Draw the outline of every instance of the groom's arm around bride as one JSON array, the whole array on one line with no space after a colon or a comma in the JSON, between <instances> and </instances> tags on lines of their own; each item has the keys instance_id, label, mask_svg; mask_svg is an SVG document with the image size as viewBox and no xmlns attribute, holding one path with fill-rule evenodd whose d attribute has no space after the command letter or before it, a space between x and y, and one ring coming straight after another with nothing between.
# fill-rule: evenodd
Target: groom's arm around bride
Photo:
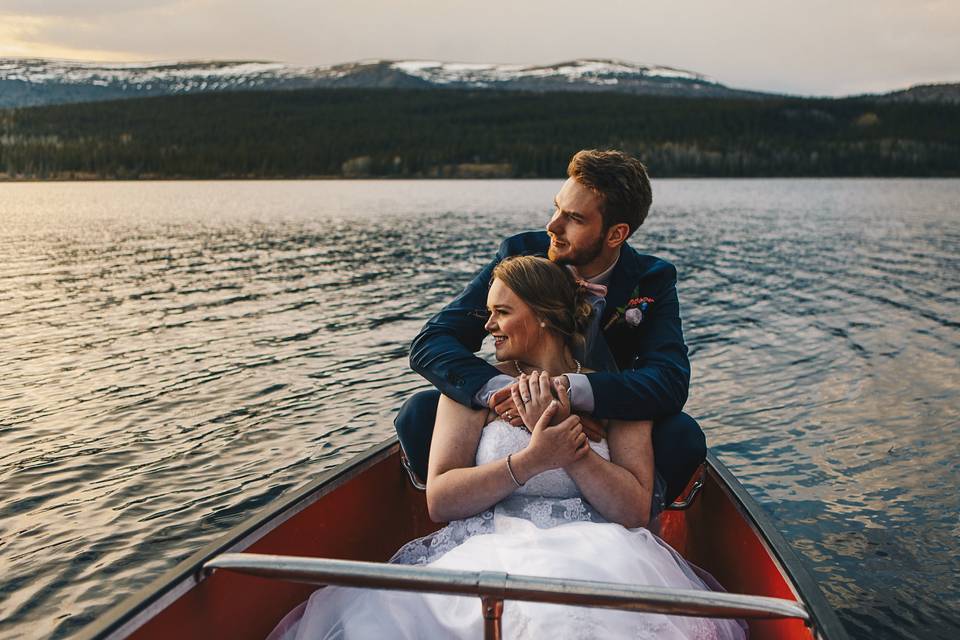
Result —
<instances>
[{"instance_id":1,"label":"groom's arm around bride","mask_svg":"<svg viewBox=\"0 0 960 640\"><path fill-rule=\"evenodd\" d=\"M704 435L695 421L681 411L688 392L690 369L682 333L676 287L676 270L667 261L638 253L625 242L645 218L651 202L650 185L642 164L620 152L582 151L574 156L568 169L569 178L557 195L554 214L545 231L524 233L504 240L497 255L446 308L430 319L411 345L410 365L439 389L418 393L406 402L395 420L400 441L415 472L424 479L431 436L440 392L467 406L484 407L497 390L513 381L476 355L485 336L486 299L493 267L508 256L526 254L545 256L569 267L589 285L595 312L587 332L583 363L596 373L568 374L575 409L599 418L654 420L653 441L657 472L667 484L662 499L669 505L705 457Z\"/></svg>"}]
</instances>

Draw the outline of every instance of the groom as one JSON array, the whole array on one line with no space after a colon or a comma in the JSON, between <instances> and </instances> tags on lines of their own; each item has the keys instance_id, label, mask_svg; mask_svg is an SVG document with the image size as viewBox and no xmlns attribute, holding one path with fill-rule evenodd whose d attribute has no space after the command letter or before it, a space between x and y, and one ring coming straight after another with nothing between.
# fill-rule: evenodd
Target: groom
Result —
<instances>
[{"instance_id":1,"label":"groom","mask_svg":"<svg viewBox=\"0 0 960 640\"><path fill-rule=\"evenodd\" d=\"M560 375L557 381L568 387L574 412L600 419L654 420L653 441L657 473L665 484L661 498L668 506L680 493L705 456L704 435L695 421L681 411L688 395L690 368L682 333L674 267L662 259L638 253L625 242L644 221L652 201L650 183L643 164L619 151L582 150L573 156L568 167L568 177L556 197L554 213L544 232L525 232L503 241L497 255L450 304L429 320L411 345L410 366L439 389L414 394L402 407L394 423L413 472L426 479L428 451L440 392L467 406L491 408L508 421L519 423L508 388L515 381L475 355L485 336L486 298L494 266L506 257L524 254L543 256L568 267L583 282L594 311L580 360L596 373Z\"/></svg>"}]
</instances>

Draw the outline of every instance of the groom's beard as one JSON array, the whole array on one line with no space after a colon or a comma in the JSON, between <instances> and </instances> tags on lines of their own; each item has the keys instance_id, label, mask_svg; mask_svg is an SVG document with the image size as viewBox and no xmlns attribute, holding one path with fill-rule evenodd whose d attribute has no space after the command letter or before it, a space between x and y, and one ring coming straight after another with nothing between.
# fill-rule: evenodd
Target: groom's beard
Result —
<instances>
[{"instance_id":1,"label":"groom's beard","mask_svg":"<svg viewBox=\"0 0 960 640\"><path fill-rule=\"evenodd\" d=\"M595 243L588 247L572 252L561 255L557 253L551 244L548 250L548 258L552 261L562 265L570 265L577 267L588 264L598 257L602 251L603 247L603 237L598 237Z\"/></svg>"}]
</instances>

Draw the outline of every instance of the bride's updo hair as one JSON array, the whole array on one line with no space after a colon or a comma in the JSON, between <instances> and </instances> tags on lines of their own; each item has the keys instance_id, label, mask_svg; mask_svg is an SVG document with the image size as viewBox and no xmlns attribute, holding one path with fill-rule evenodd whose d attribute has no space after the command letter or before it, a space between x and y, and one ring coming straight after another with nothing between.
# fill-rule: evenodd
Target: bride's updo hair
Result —
<instances>
[{"instance_id":1,"label":"bride's updo hair","mask_svg":"<svg viewBox=\"0 0 960 640\"><path fill-rule=\"evenodd\" d=\"M584 293L569 270L547 259L533 256L515 256L501 261L493 270L493 279L499 279L531 308L539 320L544 323L546 328L560 334L568 347L582 346L585 331L588 326L593 307L584 300Z\"/></svg>"}]
</instances>

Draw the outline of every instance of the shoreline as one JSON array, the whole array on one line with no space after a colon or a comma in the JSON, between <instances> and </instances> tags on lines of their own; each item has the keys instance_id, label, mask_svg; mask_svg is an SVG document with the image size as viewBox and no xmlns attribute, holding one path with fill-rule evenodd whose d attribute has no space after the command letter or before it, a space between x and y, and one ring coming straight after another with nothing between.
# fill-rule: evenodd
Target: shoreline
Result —
<instances>
[{"instance_id":1,"label":"shoreline","mask_svg":"<svg viewBox=\"0 0 960 640\"><path fill-rule=\"evenodd\" d=\"M366 176L311 175L303 176L229 176L207 177L178 176L174 177L156 176L132 177L104 176L77 176L44 178L0 175L0 184L44 183L135 182L199 182L252 181L274 182L287 181L333 181L356 182L391 181L520 181L559 180L563 176L531 176L517 177L495 176L488 177L446 176L441 177L427 176L400 176L396 175ZM756 175L748 176L692 175L651 176L657 180L860 180L953 180L960 179L960 175L911 175Z\"/></svg>"}]
</instances>

